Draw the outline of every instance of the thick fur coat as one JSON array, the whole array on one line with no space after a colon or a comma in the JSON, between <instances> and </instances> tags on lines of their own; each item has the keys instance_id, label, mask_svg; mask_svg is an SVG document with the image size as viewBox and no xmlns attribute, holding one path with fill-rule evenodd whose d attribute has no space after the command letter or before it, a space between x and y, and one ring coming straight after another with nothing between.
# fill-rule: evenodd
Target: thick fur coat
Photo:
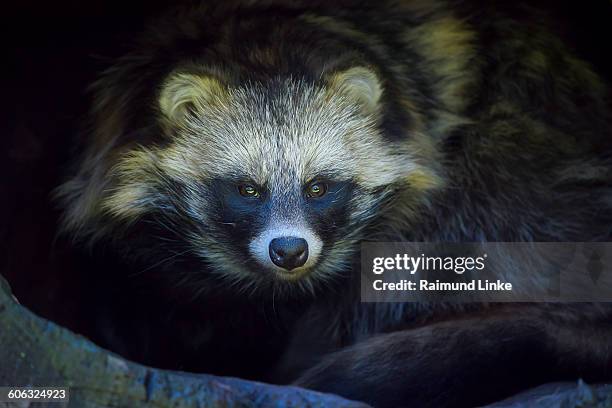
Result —
<instances>
[{"instance_id":1,"label":"thick fur coat","mask_svg":"<svg viewBox=\"0 0 612 408\"><path fill-rule=\"evenodd\" d=\"M384 406L468 406L488 402L540 382L564 379L610 380L612 311L607 305L518 304L514 305L362 304L359 300L359 243L363 240L398 241L607 241L611 238L612 202L611 116L608 87L588 65L573 55L532 10L518 5L512 12L441 1L328 2L246 2L180 8L155 22L93 86L94 102L79 161L57 194L65 210L63 228L81 243L91 245L103 268L92 272L97 290L91 305L99 323L90 335L116 351L151 364L277 381L295 380L297 384ZM289 274L265 262L268 233L302 234L309 243L310 260ZM325 184L326 196L313 201L302 190L315 180ZM247 182L258 189L252 201L243 201L234 186Z\"/></svg>"}]
</instances>

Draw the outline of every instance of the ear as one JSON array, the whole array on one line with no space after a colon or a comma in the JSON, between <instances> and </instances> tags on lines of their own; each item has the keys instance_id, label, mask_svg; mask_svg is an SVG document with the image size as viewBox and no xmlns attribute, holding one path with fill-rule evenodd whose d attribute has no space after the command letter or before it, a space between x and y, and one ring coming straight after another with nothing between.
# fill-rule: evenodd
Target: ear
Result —
<instances>
[{"instance_id":1,"label":"ear","mask_svg":"<svg viewBox=\"0 0 612 408\"><path fill-rule=\"evenodd\" d=\"M358 104L361 108L363 113L370 114L377 111L383 91L382 85L377 75L371 69L361 66L357 66L332 74L329 83L331 90L342 93L354 103Z\"/></svg>"},{"instance_id":2,"label":"ear","mask_svg":"<svg viewBox=\"0 0 612 408\"><path fill-rule=\"evenodd\" d=\"M158 102L161 112L167 117L178 121L182 120L188 115L204 110L208 106L220 102L227 97L227 88L217 79L211 76L181 73L179 74L172 74L165 82L160 93Z\"/></svg>"}]
</instances>

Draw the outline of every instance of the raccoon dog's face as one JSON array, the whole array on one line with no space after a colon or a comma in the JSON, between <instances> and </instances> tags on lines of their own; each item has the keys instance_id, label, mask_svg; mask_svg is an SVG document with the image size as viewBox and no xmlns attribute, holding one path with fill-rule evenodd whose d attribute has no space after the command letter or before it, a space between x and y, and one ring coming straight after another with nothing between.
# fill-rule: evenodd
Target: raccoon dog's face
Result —
<instances>
[{"instance_id":1,"label":"raccoon dog's face","mask_svg":"<svg viewBox=\"0 0 612 408\"><path fill-rule=\"evenodd\" d=\"M163 145L132 147L118 157L107 178L114 183L100 200L102 211L117 221L131 221L152 213L163 214L164 221L180 232L190 252L209 265L208 270L230 280L311 287L314 282L333 277L352 263L362 231L381 212L381 204L397 186L422 173L421 168L407 149L384 138L379 130L380 100L383 94L381 83L369 68L355 67L331 75L319 83L293 78L279 78L231 86L212 75L174 72L163 82L158 99L159 117L166 141Z\"/></svg>"}]
</instances>

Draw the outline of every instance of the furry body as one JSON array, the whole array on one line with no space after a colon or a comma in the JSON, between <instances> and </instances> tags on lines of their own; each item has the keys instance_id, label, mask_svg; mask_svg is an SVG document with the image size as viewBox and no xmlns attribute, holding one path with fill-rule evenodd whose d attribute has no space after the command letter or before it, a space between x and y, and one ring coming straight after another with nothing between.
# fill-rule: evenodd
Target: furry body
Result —
<instances>
[{"instance_id":1,"label":"furry body","mask_svg":"<svg viewBox=\"0 0 612 408\"><path fill-rule=\"evenodd\" d=\"M95 85L90 134L74 176L60 188L66 230L99 250L121 255L111 273L93 273L101 296L92 303L106 325L91 331L102 344L150 364L281 381L296 377L299 384L384 406L418 405L457 406L484 403L540 382L584 376L589 380L609 380L612 357L605 345L612 339L610 309L603 305L481 305L363 304L359 303L357 252L362 239L389 241L609 241L612 215L609 90L596 74L542 26L496 12L440 2L351 3L333 7L310 2L233 4L185 9L158 22ZM288 273L265 260L268 234L303 234L309 243L310 261ZM261 190L254 201L243 201L234 187L246 181ZM325 198L309 199L302 189L319 179L328 189Z\"/></svg>"}]
</instances>

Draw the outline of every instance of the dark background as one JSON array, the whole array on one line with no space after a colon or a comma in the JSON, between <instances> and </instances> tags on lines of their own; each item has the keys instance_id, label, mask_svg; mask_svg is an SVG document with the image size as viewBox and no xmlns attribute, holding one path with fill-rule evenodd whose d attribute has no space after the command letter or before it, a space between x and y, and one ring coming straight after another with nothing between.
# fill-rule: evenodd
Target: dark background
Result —
<instances>
[{"instance_id":1,"label":"dark background","mask_svg":"<svg viewBox=\"0 0 612 408\"><path fill-rule=\"evenodd\" d=\"M7 278L19 300L37 313L79 331L79 322L87 317L79 314L80 286L89 282L88 272L64 238L56 238L58 211L51 202L51 190L61 183L74 150L72 140L76 137L80 120L90 104L90 97L84 89L113 58L122 54L134 33L139 31L148 17L158 14L168 3L158 1L86 2L73 0L50 2L21 1L2 9L3 42L2 53L2 113L0 120L0 273ZM591 0L580 2L532 1L549 14L561 36L578 55L591 62L597 71L610 81L612 74L611 48L612 32L612 3L608 0ZM499 7L505 7L506 3L499 2Z\"/></svg>"}]
</instances>

